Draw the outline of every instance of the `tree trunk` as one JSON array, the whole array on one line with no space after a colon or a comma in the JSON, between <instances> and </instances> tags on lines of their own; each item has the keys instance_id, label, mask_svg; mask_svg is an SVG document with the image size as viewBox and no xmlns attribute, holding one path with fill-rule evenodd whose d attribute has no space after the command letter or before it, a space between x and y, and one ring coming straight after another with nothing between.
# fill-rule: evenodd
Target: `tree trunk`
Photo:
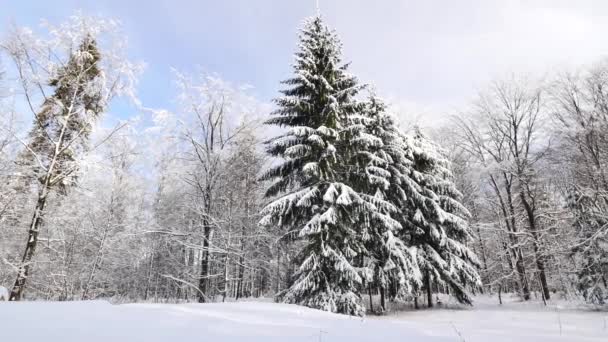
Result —
<instances>
[{"instance_id":1,"label":"tree trunk","mask_svg":"<svg viewBox=\"0 0 608 342\"><path fill-rule=\"evenodd\" d=\"M373 301L372 290L371 285L368 285L368 289L369 301L370 312L374 312L373 305Z\"/></svg>"},{"instance_id":2,"label":"tree trunk","mask_svg":"<svg viewBox=\"0 0 608 342\"><path fill-rule=\"evenodd\" d=\"M21 264L18 269L17 277L14 284L9 297L9 301L17 301L21 300L26 286L27 280L31 270L31 265L38 241L38 236L43 220L44 210L46 203L48 192L48 187L46 182L39 193L38 198L28 233L28 238L22 260ZM50 175L46 177L50 179Z\"/></svg>"},{"instance_id":3,"label":"tree trunk","mask_svg":"<svg viewBox=\"0 0 608 342\"><path fill-rule=\"evenodd\" d=\"M517 232L515 214L515 209L513 203L513 199L511 191L511 186L509 185L506 190L507 192L508 205L512 230L512 234L510 234L511 240L515 250L516 262L516 269L520 280L523 299L528 301L530 298L530 292L527 280L526 275L525 267L523 257L523 253L520 246L518 246L519 242L519 238L515 235Z\"/></svg>"},{"instance_id":4,"label":"tree trunk","mask_svg":"<svg viewBox=\"0 0 608 342\"><path fill-rule=\"evenodd\" d=\"M480 251L483 272L482 277L482 284L490 283L487 278L489 273L488 271L486 251L485 243L482 238L481 233L480 225L476 223L476 229ZM474 222L478 222L478 218L476 206L474 204L472 210L473 214L473 218ZM481 293L484 294L483 288L483 284L481 288Z\"/></svg>"},{"instance_id":5,"label":"tree trunk","mask_svg":"<svg viewBox=\"0 0 608 342\"><path fill-rule=\"evenodd\" d=\"M201 268L199 283L199 287L198 300L199 303L205 303L209 296L208 292L209 276L209 258L210 254L209 251L211 235L211 228L208 223L208 219L206 218L202 221L204 221L204 237L202 249Z\"/></svg>"},{"instance_id":6,"label":"tree trunk","mask_svg":"<svg viewBox=\"0 0 608 342\"><path fill-rule=\"evenodd\" d=\"M429 308L432 308L433 306L432 294L431 281L430 271L427 270L425 276L425 283L427 295L427 304Z\"/></svg>"},{"instance_id":7,"label":"tree trunk","mask_svg":"<svg viewBox=\"0 0 608 342\"><path fill-rule=\"evenodd\" d=\"M502 285L499 285L498 292L498 294L499 304L502 305L502 299L501 295L502 291Z\"/></svg>"},{"instance_id":8,"label":"tree trunk","mask_svg":"<svg viewBox=\"0 0 608 342\"><path fill-rule=\"evenodd\" d=\"M545 297L544 292L541 291L541 296L544 304L546 307L547 303L546 300L549 299ZM540 274L539 277L540 279Z\"/></svg>"},{"instance_id":9,"label":"tree trunk","mask_svg":"<svg viewBox=\"0 0 608 342\"><path fill-rule=\"evenodd\" d=\"M239 261L238 270L237 290L236 297L237 300L242 297L243 293L243 280L245 267L244 266L245 260L244 262L245 244L245 236L246 230L245 225L242 225L241 232L241 241Z\"/></svg>"},{"instance_id":10,"label":"tree trunk","mask_svg":"<svg viewBox=\"0 0 608 342\"><path fill-rule=\"evenodd\" d=\"M540 248L540 242L538 237L535 213L533 212L535 211L533 206L528 200L524 193L523 188L520 193L520 198L526 212L530 230L531 234L533 238L533 246L535 257L536 264L539 271L539 276L543 293L543 298L547 300L550 299L550 294L546 277L545 265Z\"/></svg>"},{"instance_id":11,"label":"tree trunk","mask_svg":"<svg viewBox=\"0 0 608 342\"><path fill-rule=\"evenodd\" d=\"M152 243L152 252L150 256L150 261L149 261L147 278L146 285L144 292L144 301L148 299L151 285L152 281L153 268L154 260L156 252L156 244L154 240Z\"/></svg>"},{"instance_id":12,"label":"tree trunk","mask_svg":"<svg viewBox=\"0 0 608 342\"><path fill-rule=\"evenodd\" d=\"M229 255L230 254L226 253L224 263L225 263L224 268L224 286L222 302L225 302L225 299L228 293L229 277L229 266L230 260Z\"/></svg>"},{"instance_id":13,"label":"tree trunk","mask_svg":"<svg viewBox=\"0 0 608 342\"><path fill-rule=\"evenodd\" d=\"M534 240L533 247L534 245L534 250L536 262L537 267L539 271L539 276L543 294L545 300L550 300L550 293L546 276L544 258L543 258L539 249L539 245L537 240L536 233L533 233Z\"/></svg>"},{"instance_id":14,"label":"tree trunk","mask_svg":"<svg viewBox=\"0 0 608 342\"><path fill-rule=\"evenodd\" d=\"M87 280L84 287L81 299L86 300L88 296L88 292L91 284L95 276L96 271L99 266L103 260L104 252L104 247L108 232L111 222L111 218L113 215L113 210L110 210L110 217L106 226L104 230L98 251L91 269Z\"/></svg>"},{"instance_id":15,"label":"tree trunk","mask_svg":"<svg viewBox=\"0 0 608 342\"><path fill-rule=\"evenodd\" d=\"M381 287L380 290L380 298L381 304L380 302L381 307L381 311L384 312L386 311L385 295L385 291L384 287Z\"/></svg>"},{"instance_id":16,"label":"tree trunk","mask_svg":"<svg viewBox=\"0 0 608 342\"><path fill-rule=\"evenodd\" d=\"M523 262L523 254L519 245L519 240L516 234L517 230L515 215L515 209L513 203L512 186L512 182L507 174L503 172L504 183L507 200L505 204L505 202L495 179L492 175L491 180L495 192L499 200L505 223L507 227L509 240L511 245L509 248L515 261L515 268L518 275L519 281L518 283L521 296L525 300L530 300L530 292L526 276L525 266Z\"/></svg>"},{"instance_id":17,"label":"tree trunk","mask_svg":"<svg viewBox=\"0 0 608 342\"><path fill-rule=\"evenodd\" d=\"M530 292L528 282L526 277L526 273L525 268L523 261L523 254L520 248L516 248L516 269L519 276L521 290L523 291L522 296L524 300L530 300Z\"/></svg>"},{"instance_id":18,"label":"tree trunk","mask_svg":"<svg viewBox=\"0 0 608 342\"><path fill-rule=\"evenodd\" d=\"M277 281L276 288L276 294L278 295L281 291L281 267L280 269L281 263L281 249L279 244L277 244L277 254L276 281Z\"/></svg>"},{"instance_id":19,"label":"tree trunk","mask_svg":"<svg viewBox=\"0 0 608 342\"><path fill-rule=\"evenodd\" d=\"M213 199L212 194L213 188L210 182L215 177L208 171L206 175L206 180L203 195L203 211L202 222L204 231L202 251L201 269L198 292L198 303L205 303L210 297L209 292L209 285L210 281L209 277L210 273L210 249L213 230L212 223L210 220L210 216L212 212ZM210 152L213 153L213 132L211 132L212 137L210 147Z\"/></svg>"}]
</instances>

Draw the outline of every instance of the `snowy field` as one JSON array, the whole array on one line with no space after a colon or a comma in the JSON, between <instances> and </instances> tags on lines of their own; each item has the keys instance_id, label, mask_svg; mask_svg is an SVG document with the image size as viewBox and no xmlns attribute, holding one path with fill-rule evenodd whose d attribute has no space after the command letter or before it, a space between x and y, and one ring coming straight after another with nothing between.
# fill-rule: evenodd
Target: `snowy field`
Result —
<instances>
[{"instance_id":1,"label":"snowy field","mask_svg":"<svg viewBox=\"0 0 608 342\"><path fill-rule=\"evenodd\" d=\"M522 304L512 303L501 307L490 303L479 303L475 309L459 310L440 309L399 312L380 317L369 316L363 319L325 313L293 305L256 302L205 304L135 304L115 305L99 301L85 302L28 302L16 303L0 302L0 341L73 342L143 341L150 342L179 340L224 342L229 341L328 341L342 342L367 341L452 341L483 342L515 341L520 342L537 341L608 341L607 313L548 308L543 308L536 304Z\"/></svg>"},{"instance_id":2,"label":"snowy field","mask_svg":"<svg viewBox=\"0 0 608 342\"><path fill-rule=\"evenodd\" d=\"M473 308L453 309L438 309L396 312L376 319L395 321L432 336L446 337L453 341L480 342L505 342L509 341L524 342L538 342L561 341L583 342L608 341L608 313L594 310L588 306L558 301L552 302L546 307L539 301L523 303L513 298L503 298L504 305L498 305L496 298L477 297Z\"/></svg>"}]
</instances>

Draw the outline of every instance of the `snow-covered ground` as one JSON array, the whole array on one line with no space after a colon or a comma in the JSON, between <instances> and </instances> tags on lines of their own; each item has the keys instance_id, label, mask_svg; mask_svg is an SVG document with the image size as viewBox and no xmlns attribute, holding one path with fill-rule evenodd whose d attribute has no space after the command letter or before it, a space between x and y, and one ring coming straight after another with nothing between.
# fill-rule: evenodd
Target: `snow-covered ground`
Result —
<instances>
[{"instance_id":1,"label":"snow-covered ground","mask_svg":"<svg viewBox=\"0 0 608 342\"><path fill-rule=\"evenodd\" d=\"M380 317L355 318L321 312L293 305L256 302L205 304L136 304L114 305L100 301L84 302L26 302L18 303L0 302L0 341L47 342L171 341L211 341L215 342L234 341L334 341L338 342L365 341L449 341L486 342L515 341L519 342L536 341L608 341L608 313L570 310L541 307L537 304L523 304L511 303L501 307L494 303L480 301L475 309L457 310L440 309L399 312Z\"/></svg>"},{"instance_id":2,"label":"snow-covered ground","mask_svg":"<svg viewBox=\"0 0 608 342\"><path fill-rule=\"evenodd\" d=\"M538 301L522 303L517 299L512 297L503 298L504 305L498 305L496 298L478 297L475 301L475 306L471 308L453 309L438 308L412 311L401 311L392 313L379 319L401 322L415 330L423 331L433 336L447 337L454 341L479 342L504 342L508 341L525 342L546 342L561 341L584 342L608 341L608 312L597 311L591 310L589 306L559 301L549 302L547 307Z\"/></svg>"},{"instance_id":3,"label":"snow-covered ground","mask_svg":"<svg viewBox=\"0 0 608 342\"><path fill-rule=\"evenodd\" d=\"M0 341L44 342L99 342L140 341L144 342L203 341L217 342L236 341L266 342L271 341L376 341L380 333L383 341L453 341L453 339L434 338L395 322L355 318L326 313L293 305L247 302L216 304L136 304L114 305L104 302L64 302L60 303L38 302L6 303L0 301Z\"/></svg>"}]
</instances>

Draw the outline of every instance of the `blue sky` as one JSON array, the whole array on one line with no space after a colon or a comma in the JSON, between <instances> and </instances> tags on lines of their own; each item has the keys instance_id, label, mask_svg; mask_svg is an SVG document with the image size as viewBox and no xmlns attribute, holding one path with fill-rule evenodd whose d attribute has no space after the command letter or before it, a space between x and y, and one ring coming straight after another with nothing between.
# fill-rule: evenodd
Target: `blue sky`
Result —
<instances>
[{"instance_id":1,"label":"blue sky","mask_svg":"<svg viewBox=\"0 0 608 342\"><path fill-rule=\"evenodd\" d=\"M172 86L171 66L181 70L194 70L197 65L210 72L216 72L229 81L236 83L246 83L254 86L253 91L262 101L266 101L276 94L279 80L288 75L290 59L295 46L297 29L302 18L314 12L313 6L287 6L287 1L259 1L257 6L251 6L252 1L181 1L84 1L62 0L49 2L1 0L0 24L5 28L12 23L34 27L38 25L42 17L52 22L60 22L79 8L85 13L112 17L120 20L129 38L130 57L136 60L142 60L148 65L140 83L139 94L146 107L165 108L173 107L174 90ZM270 17L267 13L269 7L275 13L279 7L284 7L284 15Z\"/></svg>"},{"instance_id":2,"label":"blue sky","mask_svg":"<svg viewBox=\"0 0 608 342\"><path fill-rule=\"evenodd\" d=\"M493 1L471 0L460 1L354 0L320 0L322 12L328 24L337 30L345 45L345 59L352 62L352 71L364 81L374 83L379 91L411 118L428 116L437 119L456 110L469 101L480 87L491 79L513 72L545 73L554 69L575 67L593 62L608 54L608 20L608 4L604 1L534 1ZM205 0L91 1L57 0L52 1L0 0L0 31L12 23L35 27L42 17L57 23L78 9L90 14L100 14L121 20L130 41L130 54L133 59L145 61L148 66L141 80L139 95L146 106L173 109L174 90L171 85L170 67L194 71L196 64L234 83L247 83L254 87L253 92L260 100L267 101L276 95L280 86L279 81L289 76L292 55L297 43L297 30L304 18L315 13L314 0Z\"/></svg>"}]
</instances>

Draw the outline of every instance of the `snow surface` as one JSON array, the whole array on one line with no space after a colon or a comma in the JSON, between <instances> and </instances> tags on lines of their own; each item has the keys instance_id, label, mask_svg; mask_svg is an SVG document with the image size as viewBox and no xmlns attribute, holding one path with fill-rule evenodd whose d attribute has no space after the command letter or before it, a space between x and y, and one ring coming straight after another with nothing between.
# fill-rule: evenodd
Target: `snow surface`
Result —
<instances>
[{"instance_id":1,"label":"snow surface","mask_svg":"<svg viewBox=\"0 0 608 342\"><path fill-rule=\"evenodd\" d=\"M327 313L293 305L255 302L204 304L133 304L115 305L100 301L83 302L0 302L0 340L62 342L155 341L212 341L216 342L235 341L328 341L345 342L368 341L421 341L488 342L515 341L519 342L570 341L608 341L608 313L539 307L538 303L532 304L510 303L500 307L496 304L480 302L475 309L458 310L450 309L439 309L398 312L382 317L369 316L363 319Z\"/></svg>"},{"instance_id":2,"label":"snow surface","mask_svg":"<svg viewBox=\"0 0 608 342\"><path fill-rule=\"evenodd\" d=\"M576 302L570 302L558 300L549 301L547 307L540 301L521 302L516 296L503 295L503 305L499 305L497 297L487 297L483 296L474 298L474 307L458 308L454 309L438 308L418 310L409 310L394 312L380 319L385 320L392 320L405 323L413 329L424 331L432 336L447 337L452 337L451 341L482 342L505 342L509 341L524 342L556 342L561 341L584 342L608 341L608 312L595 310L591 306ZM449 302L444 298L444 303Z\"/></svg>"},{"instance_id":3,"label":"snow surface","mask_svg":"<svg viewBox=\"0 0 608 342\"><path fill-rule=\"evenodd\" d=\"M0 341L44 342L96 342L143 341L147 342L168 341L211 341L215 342L238 341L264 342L273 341L325 341L376 341L379 333L384 341L455 341L439 337L435 338L421 332L413 331L409 326L390 321L383 321L357 318L327 313L294 305L252 302L205 304L135 304L115 305L99 301L84 302L0 302Z\"/></svg>"}]
</instances>

